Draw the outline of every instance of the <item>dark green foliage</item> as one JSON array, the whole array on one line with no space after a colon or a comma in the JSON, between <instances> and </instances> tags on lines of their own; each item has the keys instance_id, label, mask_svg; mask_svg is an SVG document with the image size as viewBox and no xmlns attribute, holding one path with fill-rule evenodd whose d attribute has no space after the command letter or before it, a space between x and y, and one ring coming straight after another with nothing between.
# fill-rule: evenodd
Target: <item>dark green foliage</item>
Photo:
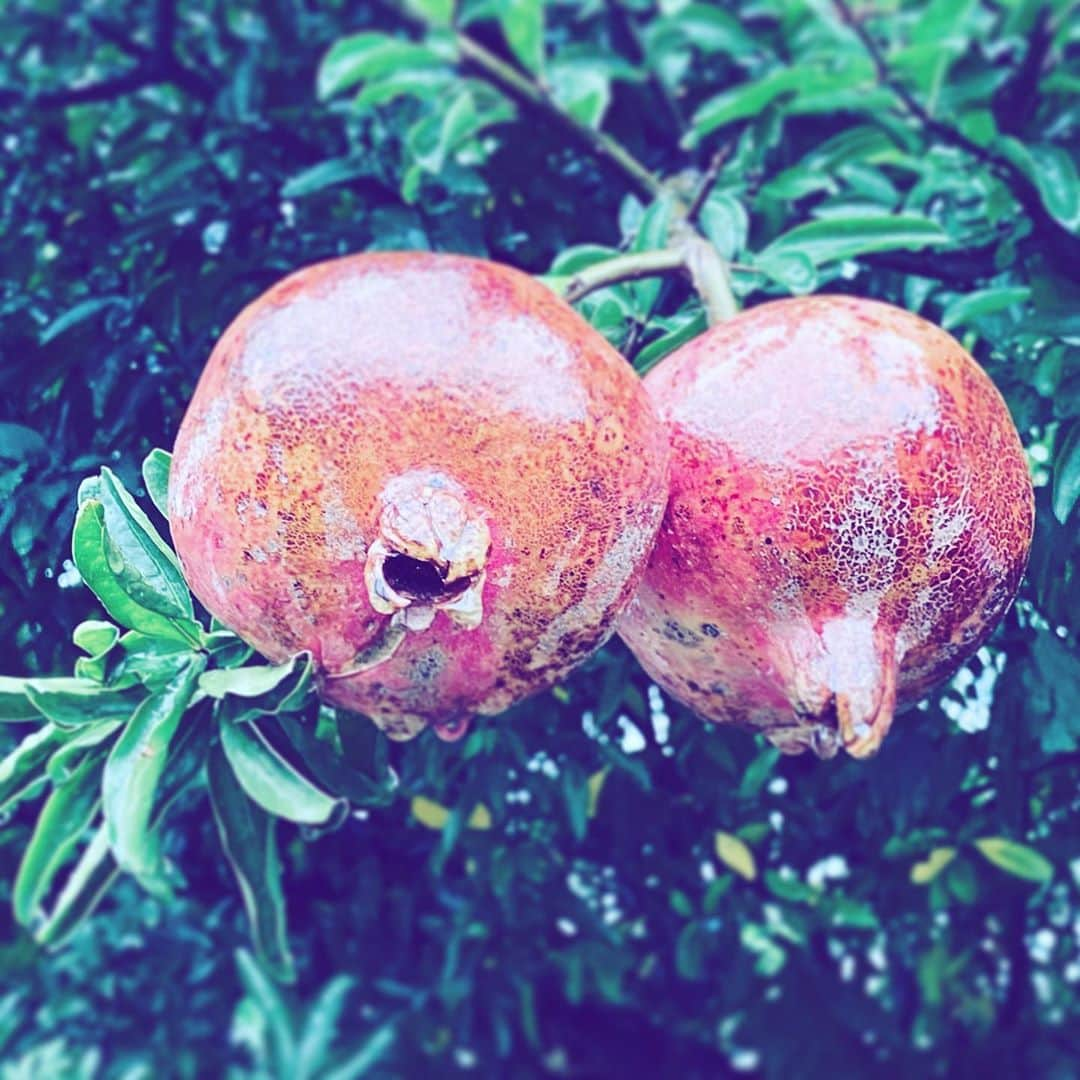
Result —
<instances>
[{"instance_id":1,"label":"dark green foliage","mask_svg":"<svg viewBox=\"0 0 1080 1080\"><path fill-rule=\"evenodd\" d=\"M1080 680L1077 545L1080 486L1080 25L1066 0L847 3L511 0L411 0L407 3L12 1L0 13L2 291L0 297L0 897L0 1077L255 1077L653 1075L1073 1075L1080 1015ZM740 302L822 289L897 302L951 329L997 380L1029 448L1039 504L1036 541L1023 594L992 640L950 685L899 719L880 756L868 762L785 759L744 734L709 728L661 698L616 643L560 686L450 745L428 736L392 747L364 720L317 708L306 656L272 669L193 606L161 530L168 446L215 335L258 292L296 266L352 250L425 247L491 255L569 287L622 252L652 253L677 240L686 211L733 268ZM578 306L643 371L705 326L689 282L672 275L599 288Z\"/></svg>"}]
</instances>

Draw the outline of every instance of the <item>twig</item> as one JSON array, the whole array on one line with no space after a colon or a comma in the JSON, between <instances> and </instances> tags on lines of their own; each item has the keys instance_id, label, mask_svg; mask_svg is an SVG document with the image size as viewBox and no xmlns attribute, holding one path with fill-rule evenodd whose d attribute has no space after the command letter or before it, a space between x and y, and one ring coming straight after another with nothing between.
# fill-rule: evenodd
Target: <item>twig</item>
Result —
<instances>
[{"instance_id":1,"label":"twig","mask_svg":"<svg viewBox=\"0 0 1080 1080\"><path fill-rule=\"evenodd\" d=\"M686 211L686 221L691 224L695 224L710 193L717 181L724 165L732 151L732 144L728 143L720 147L713 156L706 170L702 175L697 188Z\"/></svg>"},{"instance_id":2,"label":"twig","mask_svg":"<svg viewBox=\"0 0 1080 1080\"><path fill-rule=\"evenodd\" d=\"M537 83L500 58L467 34L458 31L455 36L457 45L462 57L480 70L484 77L520 104L540 112L549 120L558 124L574 141L619 170L639 194L649 199L655 198L663 189L661 180L639 161L619 142L605 133L582 124L557 106Z\"/></svg>"},{"instance_id":3,"label":"twig","mask_svg":"<svg viewBox=\"0 0 1080 1080\"><path fill-rule=\"evenodd\" d=\"M684 269L686 262L684 253L674 248L668 248L660 250L625 254L584 268L572 277L565 287L564 296L568 302L575 303L596 290L615 284L661 275L672 271Z\"/></svg>"},{"instance_id":4,"label":"twig","mask_svg":"<svg viewBox=\"0 0 1080 1080\"><path fill-rule=\"evenodd\" d=\"M1057 259L1066 272L1075 279L1080 265L1080 238L1061 225L1046 209L1037 187L1020 168L1007 158L979 144L959 130L935 118L914 96L903 83L893 78L883 53L847 0L833 0L833 4L843 23L856 35L873 63L879 83L897 97L908 113L942 141L963 150L998 174L1006 183L1033 223L1035 229L1047 239L1047 254Z\"/></svg>"},{"instance_id":5,"label":"twig","mask_svg":"<svg viewBox=\"0 0 1080 1080\"><path fill-rule=\"evenodd\" d=\"M571 278L562 291L568 302L575 303L594 291L614 284L681 271L688 273L703 303L710 325L731 317L738 310L731 288L729 269L713 246L696 232L687 231L678 243L661 250L625 254L585 268Z\"/></svg>"}]
</instances>

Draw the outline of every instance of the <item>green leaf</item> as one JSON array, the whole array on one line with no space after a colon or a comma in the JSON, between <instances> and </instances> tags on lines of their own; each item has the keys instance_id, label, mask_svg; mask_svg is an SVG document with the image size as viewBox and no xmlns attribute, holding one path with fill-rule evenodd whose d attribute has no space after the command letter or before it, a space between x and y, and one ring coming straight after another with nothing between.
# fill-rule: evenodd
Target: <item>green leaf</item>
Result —
<instances>
[{"instance_id":1,"label":"green leaf","mask_svg":"<svg viewBox=\"0 0 1080 1080\"><path fill-rule=\"evenodd\" d=\"M527 70L535 74L542 70L544 62L544 18L545 0L504 0L499 6L499 23L507 43L514 55Z\"/></svg>"},{"instance_id":2,"label":"green leaf","mask_svg":"<svg viewBox=\"0 0 1080 1080\"><path fill-rule=\"evenodd\" d=\"M804 255L816 266L874 252L903 249L920 249L928 245L948 242L950 236L935 223L919 214L855 216L810 222L797 226L774 240L756 260L758 266L762 257L795 252Z\"/></svg>"},{"instance_id":3,"label":"green leaf","mask_svg":"<svg viewBox=\"0 0 1080 1080\"><path fill-rule=\"evenodd\" d=\"M106 549L112 571L122 582L126 592L144 606L174 619L193 620L193 607L191 595L174 552L166 545L149 519L109 468L102 467L96 494L103 507L106 535Z\"/></svg>"},{"instance_id":4,"label":"green leaf","mask_svg":"<svg viewBox=\"0 0 1080 1080\"><path fill-rule=\"evenodd\" d=\"M253 723L239 724L226 721L219 725L222 748L238 782L246 794L268 813L304 825L323 825L343 812L348 807L344 800L332 798L304 776L271 745Z\"/></svg>"},{"instance_id":5,"label":"green leaf","mask_svg":"<svg viewBox=\"0 0 1080 1080\"><path fill-rule=\"evenodd\" d=\"M27 695L39 713L60 727L74 728L101 720L129 717L142 699L142 690L119 690L103 686L96 681L79 678L53 677L26 681Z\"/></svg>"},{"instance_id":6,"label":"green leaf","mask_svg":"<svg viewBox=\"0 0 1080 1080\"><path fill-rule=\"evenodd\" d=\"M113 623L96 620L86 620L78 625L72 635L73 643L89 655L77 659L74 667L76 678L87 679L100 683L104 680L106 671L106 658L120 638L120 631Z\"/></svg>"},{"instance_id":7,"label":"green leaf","mask_svg":"<svg viewBox=\"0 0 1080 1080\"><path fill-rule=\"evenodd\" d=\"M684 978L695 981L701 979L705 973L703 940L706 933L699 922L688 922L681 930L676 940L675 953L676 970Z\"/></svg>"},{"instance_id":8,"label":"green leaf","mask_svg":"<svg viewBox=\"0 0 1080 1080\"><path fill-rule=\"evenodd\" d=\"M199 681L199 689L205 694L215 699L221 699L230 694L249 699L260 697L280 687L289 679L286 698L296 694L298 680L310 680L311 668L311 653L304 652L279 665L256 665L224 670L218 669L204 672Z\"/></svg>"},{"instance_id":9,"label":"green leaf","mask_svg":"<svg viewBox=\"0 0 1080 1080\"><path fill-rule=\"evenodd\" d=\"M1069 518L1080 495L1080 420L1075 420L1059 432L1055 445L1053 476L1052 501L1054 515L1063 526Z\"/></svg>"},{"instance_id":10,"label":"green leaf","mask_svg":"<svg viewBox=\"0 0 1080 1080\"><path fill-rule=\"evenodd\" d=\"M1027 174L1038 190L1043 203L1050 215L1071 231L1080 230L1080 180L1074 160L1063 148L1047 144L1026 145L1014 137L1003 137L998 144L1008 158Z\"/></svg>"},{"instance_id":11,"label":"green leaf","mask_svg":"<svg viewBox=\"0 0 1080 1080\"><path fill-rule=\"evenodd\" d=\"M113 747L105 766L102 781L102 802L111 849L120 867L136 876L149 891L166 897L169 893L164 864L155 836L149 828L155 793L168 759L170 744L193 694L205 661L204 657L192 657L167 685L144 700Z\"/></svg>"},{"instance_id":12,"label":"green leaf","mask_svg":"<svg viewBox=\"0 0 1080 1080\"><path fill-rule=\"evenodd\" d=\"M21 740L0 762L0 814L4 814L17 803L34 794L45 780L44 767L51 754L66 740L66 734L51 724L47 723Z\"/></svg>"},{"instance_id":13,"label":"green leaf","mask_svg":"<svg viewBox=\"0 0 1080 1080\"><path fill-rule=\"evenodd\" d=\"M385 1057L397 1039L398 1023L396 1018L379 1026L362 1044L359 1049L346 1058L342 1063L328 1070L322 1075L321 1080L356 1080L369 1074L374 1067Z\"/></svg>"},{"instance_id":14,"label":"green leaf","mask_svg":"<svg viewBox=\"0 0 1080 1080\"><path fill-rule=\"evenodd\" d=\"M33 703L28 692L28 680L9 676L0 676L0 723L9 722L22 722L39 719L41 715Z\"/></svg>"},{"instance_id":15,"label":"green leaf","mask_svg":"<svg viewBox=\"0 0 1080 1080\"><path fill-rule=\"evenodd\" d=\"M308 168L288 179L281 187L281 197L287 199L302 198L333 186L365 176L373 176L376 171L370 159L344 157L324 161Z\"/></svg>"},{"instance_id":16,"label":"green leaf","mask_svg":"<svg viewBox=\"0 0 1080 1080\"><path fill-rule=\"evenodd\" d=\"M392 801L396 781L379 754L374 751L363 760L346 754L344 743L337 731L337 718L328 721L333 727L334 739L320 737L316 728L293 715L282 714L277 720L313 777L331 794L360 806L382 806ZM367 718L356 718L356 726L385 748L386 740Z\"/></svg>"},{"instance_id":17,"label":"green leaf","mask_svg":"<svg viewBox=\"0 0 1080 1080\"><path fill-rule=\"evenodd\" d=\"M702 231L717 249L723 258L729 261L735 260L746 246L749 229L749 217L743 203L734 195L728 192L714 191L707 198L701 208L699 220Z\"/></svg>"},{"instance_id":18,"label":"green leaf","mask_svg":"<svg viewBox=\"0 0 1080 1080\"><path fill-rule=\"evenodd\" d=\"M605 71L578 61L557 60L549 65L546 76L552 98L560 108L586 127L599 129L611 103L611 78Z\"/></svg>"},{"instance_id":19,"label":"green leaf","mask_svg":"<svg viewBox=\"0 0 1080 1080\"><path fill-rule=\"evenodd\" d=\"M405 70L392 72L377 79L369 80L354 98L354 108L361 110L385 104L402 96L411 96L427 103L434 103L447 89L455 77L450 69L431 69ZM288 181L289 185L301 185L304 189L294 194L305 195L327 186L325 172L315 173L322 165L318 165ZM351 159L337 159L333 162L321 163L328 168L332 165L344 167L344 162ZM342 183L342 177L334 175L333 183Z\"/></svg>"},{"instance_id":20,"label":"green leaf","mask_svg":"<svg viewBox=\"0 0 1080 1080\"><path fill-rule=\"evenodd\" d=\"M985 837L974 840L974 845L987 860L1011 875L1040 884L1048 883L1054 877L1054 866L1048 859L1036 850L1018 842L1002 837Z\"/></svg>"},{"instance_id":21,"label":"green leaf","mask_svg":"<svg viewBox=\"0 0 1080 1080\"><path fill-rule=\"evenodd\" d=\"M281 665L232 668L220 672L221 678L212 679L207 686L200 686L201 691L223 700L221 715L238 724L267 715L278 715L303 709L312 691L313 669L310 652L297 655ZM235 680L228 677L237 675Z\"/></svg>"},{"instance_id":22,"label":"green leaf","mask_svg":"<svg viewBox=\"0 0 1080 1080\"><path fill-rule=\"evenodd\" d=\"M695 137L701 138L721 127L738 120L757 115L775 100L783 95L797 92L805 77L805 72L797 68L782 68L760 77L751 79L713 97L699 107L692 118L692 132Z\"/></svg>"},{"instance_id":23,"label":"green leaf","mask_svg":"<svg viewBox=\"0 0 1080 1080\"><path fill-rule=\"evenodd\" d=\"M48 443L38 431L24 425L7 422L0 422L0 459L19 461L48 456Z\"/></svg>"},{"instance_id":24,"label":"green leaf","mask_svg":"<svg viewBox=\"0 0 1080 1080\"><path fill-rule=\"evenodd\" d=\"M172 456L169 452L156 447L145 458L142 465L142 477L148 495L157 510L164 518L168 519L168 487Z\"/></svg>"},{"instance_id":25,"label":"green leaf","mask_svg":"<svg viewBox=\"0 0 1080 1080\"><path fill-rule=\"evenodd\" d=\"M770 746L760 751L744 772L738 791L739 798L748 799L755 797L770 776L780 755L779 751Z\"/></svg>"},{"instance_id":26,"label":"green leaf","mask_svg":"<svg viewBox=\"0 0 1080 1080\"><path fill-rule=\"evenodd\" d=\"M702 333L707 329L707 321L705 311L699 308L686 319L682 320L678 327L651 342L643 348L634 359L634 368L641 375L646 374L665 356Z\"/></svg>"},{"instance_id":27,"label":"green leaf","mask_svg":"<svg viewBox=\"0 0 1080 1080\"><path fill-rule=\"evenodd\" d=\"M54 947L63 942L96 908L118 875L118 869L109 847L106 827L102 824L96 829L90 842L84 849L64 884L54 904L34 934L35 941L44 946Z\"/></svg>"},{"instance_id":28,"label":"green leaf","mask_svg":"<svg viewBox=\"0 0 1080 1080\"><path fill-rule=\"evenodd\" d=\"M39 343L44 346L69 330L87 321L110 307L119 306L127 306L128 300L122 296L106 296L85 300L75 305L52 321L39 335Z\"/></svg>"},{"instance_id":29,"label":"green leaf","mask_svg":"<svg viewBox=\"0 0 1080 1080\"><path fill-rule=\"evenodd\" d=\"M220 747L215 745L210 751L207 763L207 775L212 806L223 848L238 882L252 930L253 940L260 958L275 979L288 983L295 981L295 967L288 943L284 897L281 886L281 869L276 846L275 820L245 795Z\"/></svg>"},{"instance_id":30,"label":"green leaf","mask_svg":"<svg viewBox=\"0 0 1080 1080\"><path fill-rule=\"evenodd\" d=\"M57 873L69 857L97 814L100 804L100 776L103 754L90 754L80 765L74 774L63 784L53 790L39 815L31 838L24 852L13 887L12 902L16 921L25 927L30 924Z\"/></svg>"},{"instance_id":31,"label":"green leaf","mask_svg":"<svg viewBox=\"0 0 1080 1080\"><path fill-rule=\"evenodd\" d=\"M275 1070L280 1076L297 1076L296 1059L298 1049L293 1018L283 996L267 976L262 965L245 950L241 949L235 953L239 975L249 999L254 1002L270 1034Z\"/></svg>"},{"instance_id":32,"label":"green leaf","mask_svg":"<svg viewBox=\"0 0 1080 1080\"><path fill-rule=\"evenodd\" d=\"M328 1058L337 1035L342 1014L348 995L357 981L350 975L336 975L321 989L317 998L307 1013L300 1038L297 1043L293 1076L314 1078L320 1074L323 1064Z\"/></svg>"},{"instance_id":33,"label":"green leaf","mask_svg":"<svg viewBox=\"0 0 1080 1080\"><path fill-rule=\"evenodd\" d=\"M1015 305L1026 304L1031 294L1031 288L1024 286L1000 286L978 290L953 300L944 309L941 320L942 328L949 329L961 325L967 325L983 316L999 313Z\"/></svg>"},{"instance_id":34,"label":"green leaf","mask_svg":"<svg viewBox=\"0 0 1080 1080\"><path fill-rule=\"evenodd\" d=\"M347 37L335 43L322 60L317 74L317 88L320 99L324 100L368 79L377 79L396 71L444 66L444 58L425 46L377 32L364 32Z\"/></svg>"},{"instance_id":35,"label":"green leaf","mask_svg":"<svg viewBox=\"0 0 1080 1080\"><path fill-rule=\"evenodd\" d=\"M590 800L590 782L583 768L575 762L565 762L562 768L560 781L572 834L578 842L585 838L588 827Z\"/></svg>"},{"instance_id":36,"label":"green leaf","mask_svg":"<svg viewBox=\"0 0 1080 1080\"><path fill-rule=\"evenodd\" d=\"M405 0L406 7L412 11L430 25L443 27L450 25L453 19L456 4L454 0Z\"/></svg>"},{"instance_id":37,"label":"green leaf","mask_svg":"<svg viewBox=\"0 0 1080 1080\"><path fill-rule=\"evenodd\" d=\"M65 782L86 749L98 746L109 739L123 725L124 719L103 720L87 725L68 737L64 745L51 756L47 764L47 775L55 785Z\"/></svg>"},{"instance_id":38,"label":"green leaf","mask_svg":"<svg viewBox=\"0 0 1080 1080\"><path fill-rule=\"evenodd\" d=\"M801 295L812 292L818 287L818 277L814 263L805 253L798 251L772 251L768 249L754 257L753 262L754 268L795 295Z\"/></svg>"},{"instance_id":39,"label":"green leaf","mask_svg":"<svg viewBox=\"0 0 1080 1080\"><path fill-rule=\"evenodd\" d=\"M119 640L120 632L114 624L98 620L86 620L77 625L72 635L73 643L93 659L101 658L109 652Z\"/></svg>"},{"instance_id":40,"label":"green leaf","mask_svg":"<svg viewBox=\"0 0 1080 1080\"><path fill-rule=\"evenodd\" d=\"M153 637L136 631L129 631L120 638L119 644L124 656L117 667L112 680L113 685L131 686L141 684L152 691L158 690L172 680L192 655L190 643L172 638Z\"/></svg>"},{"instance_id":41,"label":"green leaf","mask_svg":"<svg viewBox=\"0 0 1080 1080\"><path fill-rule=\"evenodd\" d=\"M148 634L180 641L190 646L199 644L199 626L193 620L171 618L142 604L127 592L124 581L112 569L105 527L105 512L102 503L94 498L81 503L77 514L72 540L73 559L85 583L95 594L110 616L122 625Z\"/></svg>"},{"instance_id":42,"label":"green leaf","mask_svg":"<svg viewBox=\"0 0 1080 1080\"><path fill-rule=\"evenodd\" d=\"M97 830L64 884L56 901L35 933L35 939L44 946L54 947L62 943L93 911L121 873L109 847L107 826L103 823ZM159 828L172 804L198 777L202 769L209 732L205 723L198 723L181 729L171 748L169 766L162 778L155 796L151 827Z\"/></svg>"}]
</instances>

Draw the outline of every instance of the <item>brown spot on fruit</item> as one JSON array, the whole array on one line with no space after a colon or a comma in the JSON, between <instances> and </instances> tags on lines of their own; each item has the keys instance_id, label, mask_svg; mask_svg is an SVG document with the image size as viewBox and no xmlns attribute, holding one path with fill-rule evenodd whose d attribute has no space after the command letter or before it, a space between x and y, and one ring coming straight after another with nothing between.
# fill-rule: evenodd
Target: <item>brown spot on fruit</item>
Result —
<instances>
[{"instance_id":1,"label":"brown spot on fruit","mask_svg":"<svg viewBox=\"0 0 1080 1080\"><path fill-rule=\"evenodd\" d=\"M168 511L174 540L191 588L210 611L273 661L310 648L325 699L371 716L394 737L409 738L430 723L458 735L474 713L491 714L561 679L585 652L601 644L636 586L666 501L667 440L651 403L628 364L563 302L525 274L481 260L421 253L377 253L307 267L274 286L241 313L218 342L176 438Z\"/></svg>"},{"instance_id":2,"label":"brown spot on fruit","mask_svg":"<svg viewBox=\"0 0 1080 1080\"><path fill-rule=\"evenodd\" d=\"M764 732L784 751L867 755L877 749L896 711L951 674L985 639L1015 596L1030 547L1034 496L1020 440L999 392L970 356L946 332L899 308L855 298L822 296L768 303L725 322L668 356L645 382L667 425L673 450L670 505L638 596L621 621L620 634L658 684L710 720L747 723ZM691 650L680 627L700 627L703 636ZM689 679L711 688L694 691Z\"/></svg>"}]
</instances>

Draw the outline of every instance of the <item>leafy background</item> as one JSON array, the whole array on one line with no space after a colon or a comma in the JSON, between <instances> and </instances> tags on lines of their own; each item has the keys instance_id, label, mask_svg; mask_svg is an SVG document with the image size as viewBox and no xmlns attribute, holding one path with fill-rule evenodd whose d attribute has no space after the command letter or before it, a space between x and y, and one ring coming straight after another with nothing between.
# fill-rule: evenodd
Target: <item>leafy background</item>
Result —
<instances>
[{"instance_id":1,"label":"leafy background","mask_svg":"<svg viewBox=\"0 0 1080 1080\"><path fill-rule=\"evenodd\" d=\"M1029 452L1038 498L1037 538L1022 595L987 648L944 689L901 719L879 757L868 763L783 759L745 735L708 728L656 693L616 644L563 685L449 746L427 737L388 752L397 788L364 798L335 830L287 825L278 830L295 982L277 984L251 950L249 927L198 779L181 792L160 842L177 878L170 895L153 895L125 876L60 950L47 951L0 913L0 1077L334 1077L448 1074L601 1076L648 1061L659 1075L756 1074L1075 1075L1080 967L1080 692L1076 504L1080 486L1080 139L1080 18L1071 2L746 0L726 7L670 0L360 3L11 0L0 13L2 307L0 401L0 633L6 675L67 673L76 657L72 628L103 613L73 567L69 540L79 482L105 463L147 507L140 461L171 438L213 339L242 305L295 266L352 250L425 247L487 255L560 280L595 269L620 252L663 248L687 213L730 262L741 302L819 289L882 297L945 325L979 358L1005 394ZM579 308L642 369L704 325L696 299L678 275L593 291ZM0 899L7 901L37 808L24 802L0 820ZM8 752L33 726L0 724L0 752Z\"/></svg>"}]
</instances>

